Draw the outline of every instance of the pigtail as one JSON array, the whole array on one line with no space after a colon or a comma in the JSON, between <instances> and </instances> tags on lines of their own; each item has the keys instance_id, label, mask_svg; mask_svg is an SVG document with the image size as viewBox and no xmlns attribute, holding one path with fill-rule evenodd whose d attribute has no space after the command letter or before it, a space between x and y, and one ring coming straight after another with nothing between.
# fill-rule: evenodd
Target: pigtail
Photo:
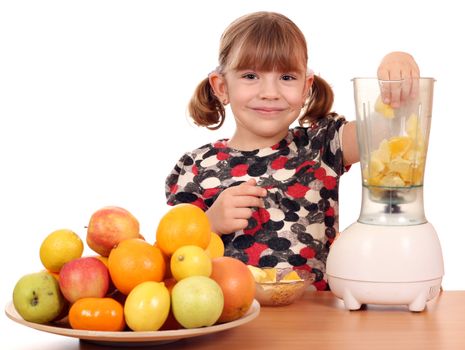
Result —
<instances>
[{"instance_id":1,"label":"pigtail","mask_svg":"<svg viewBox=\"0 0 465 350\"><path fill-rule=\"evenodd\" d=\"M215 130L221 127L225 119L225 110L223 105L213 93L210 83L208 78L205 78L197 87L189 103L188 108L189 114L194 121L199 126L206 127L211 130Z\"/></svg>"},{"instance_id":2,"label":"pigtail","mask_svg":"<svg viewBox=\"0 0 465 350\"><path fill-rule=\"evenodd\" d=\"M331 87L324 79L320 77L315 75L310 95L304 108L306 108L304 112L299 119L299 124L302 126L310 123L318 119L329 115L336 116L337 114L331 111L332 106L334 101L334 94Z\"/></svg>"}]
</instances>

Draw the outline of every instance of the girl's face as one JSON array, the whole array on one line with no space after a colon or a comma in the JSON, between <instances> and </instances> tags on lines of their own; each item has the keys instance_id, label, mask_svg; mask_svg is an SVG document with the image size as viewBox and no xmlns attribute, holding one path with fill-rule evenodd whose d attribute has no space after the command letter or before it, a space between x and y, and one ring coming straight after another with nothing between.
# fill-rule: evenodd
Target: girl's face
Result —
<instances>
[{"instance_id":1,"label":"girl's face","mask_svg":"<svg viewBox=\"0 0 465 350\"><path fill-rule=\"evenodd\" d=\"M286 136L289 127L298 117L304 104L313 80L313 76L307 76L305 71L284 72L274 71L259 71L252 69L226 70L225 73L209 77L216 94L221 101L229 100L236 123L236 132L230 142L234 142L236 148L236 143L244 148L260 148L273 145Z\"/></svg>"}]
</instances>

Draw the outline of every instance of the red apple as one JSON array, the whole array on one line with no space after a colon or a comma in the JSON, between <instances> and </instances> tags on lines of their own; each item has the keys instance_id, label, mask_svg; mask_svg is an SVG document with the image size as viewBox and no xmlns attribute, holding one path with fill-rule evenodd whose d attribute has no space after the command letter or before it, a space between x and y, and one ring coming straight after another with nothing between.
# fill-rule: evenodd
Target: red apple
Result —
<instances>
[{"instance_id":1,"label":"red apple","mask_svg":"<svg viewBox=\"0 0 465 350\"><path fill-rule=\"evenodd\" d=\"M87 235L86 240L89 247L100 255L107 257L112 249L120 242L123 240L131 238L141 238L139 230L140 229L138 220L127 210L119 207L109 206L97 210L91 217L87 230Z\"/></svg>"},{"instance_id":2,"label":"red apple","mask_svg":"<svg viewBox=\"0 0 465 350\"><path fill-rule=\"evenodd\" d=\"M64 296L70 303L74 303L78 299L86 297L104 297L107 293L109 287L110 279L108 270L104 263L93 257L83 257L81 258L75 259L63 265L60 271L59 278L59 283L61 291Z\"/></svg>"}]
</instances>

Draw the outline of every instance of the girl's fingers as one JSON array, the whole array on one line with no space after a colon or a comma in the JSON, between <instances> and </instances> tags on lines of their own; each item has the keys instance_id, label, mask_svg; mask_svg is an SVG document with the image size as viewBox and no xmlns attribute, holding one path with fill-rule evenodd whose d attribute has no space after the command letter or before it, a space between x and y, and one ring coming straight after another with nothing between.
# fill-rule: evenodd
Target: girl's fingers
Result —
<instances>
[{"instance_id":1,"label":"girl's fingers","mask_svg":"<svg viewBox=\"0 0 465 350\"><path fill-rule=\"evenodd\" d=\"M253 212L252 209L248 208L235 208L231 215L234 220L239 219L247 219L251 217Z\"/></svg>"},{"instance_id":2,"label":"girl's fingers","mask_svg":"<svg viewBox=\"0 0 465 350\"><path fill-rule=\"evenodd\" d=\"M245 229L248 225L248 220L246 219L237 219L233 221L231 227L232 232L233 232Z\"/></svg>"},{"instance_id":3,"label":"girl's fingers","mask_svg":"<svg viewBox=\"0 0 465 350\"><path fill-rule=\"evenodd\" d=\"M251 179L246 182L241 184L241 185L235 187L231 187L232 194L236 196L255 196L262 197L266 196L267 192L266 189L260 187L248 182L255 179Z\"/></svg>"},{"instance_id":4,"label":"girl's fingers","mask_svg":"<svg viewBox=\"0 0 465 350\"><path fill-rule=\"evenodd\" d=\"M232 198L233 203L232 204L233 206L238 208L251 207L259 207L263 208L264 204L263 200L259 197L253 196L236 196Z\"/></svg>"}]
</instances>

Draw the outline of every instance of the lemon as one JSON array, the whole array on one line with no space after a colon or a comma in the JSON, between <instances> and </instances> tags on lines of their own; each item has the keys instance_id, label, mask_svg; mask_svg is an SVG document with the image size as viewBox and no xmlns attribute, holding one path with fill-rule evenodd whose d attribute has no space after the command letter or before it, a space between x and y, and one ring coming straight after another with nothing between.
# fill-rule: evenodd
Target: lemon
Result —
<instances>
[{"instance_id":1,"label":"lemon","mask_svg":"<svg viewBox=\"0 0 465 350\"><path fill-rule=\"evenodd\" d=\"M163 282L145 281L133 288L127 297L124 306L124 315L128 327L134 331L156 331L163 325L169 315L170 305L170 294Z\"/></svg>"},{"instance_id":2,"label":"lemon","mask_svg":"<svg viewBox=\"0 0 465 350\"><path fill-rule=\"evenodd\" d=\"M48 270L55 273L59 272L62 266L66 263L74 259L81 257L84 247L81 238L74 232L68 229L60 229L51 233L45 238L40 247L40 259L44 267Z\"/></svg>"},{"instance_id":3,"label":"lemon","mask_svg":"<svg viewBox=\"0 0 465 350\"><path fill-rule=\"evenodd\" d=\"M185 245L187 246L182 246L175 251L172 256L170 262L170 267L173 277L178 281L191 276L201 276L210 277L212 270L212 263L211 259L205 250L198 246L192 245Z\"/></svg>"}]
</instances>

